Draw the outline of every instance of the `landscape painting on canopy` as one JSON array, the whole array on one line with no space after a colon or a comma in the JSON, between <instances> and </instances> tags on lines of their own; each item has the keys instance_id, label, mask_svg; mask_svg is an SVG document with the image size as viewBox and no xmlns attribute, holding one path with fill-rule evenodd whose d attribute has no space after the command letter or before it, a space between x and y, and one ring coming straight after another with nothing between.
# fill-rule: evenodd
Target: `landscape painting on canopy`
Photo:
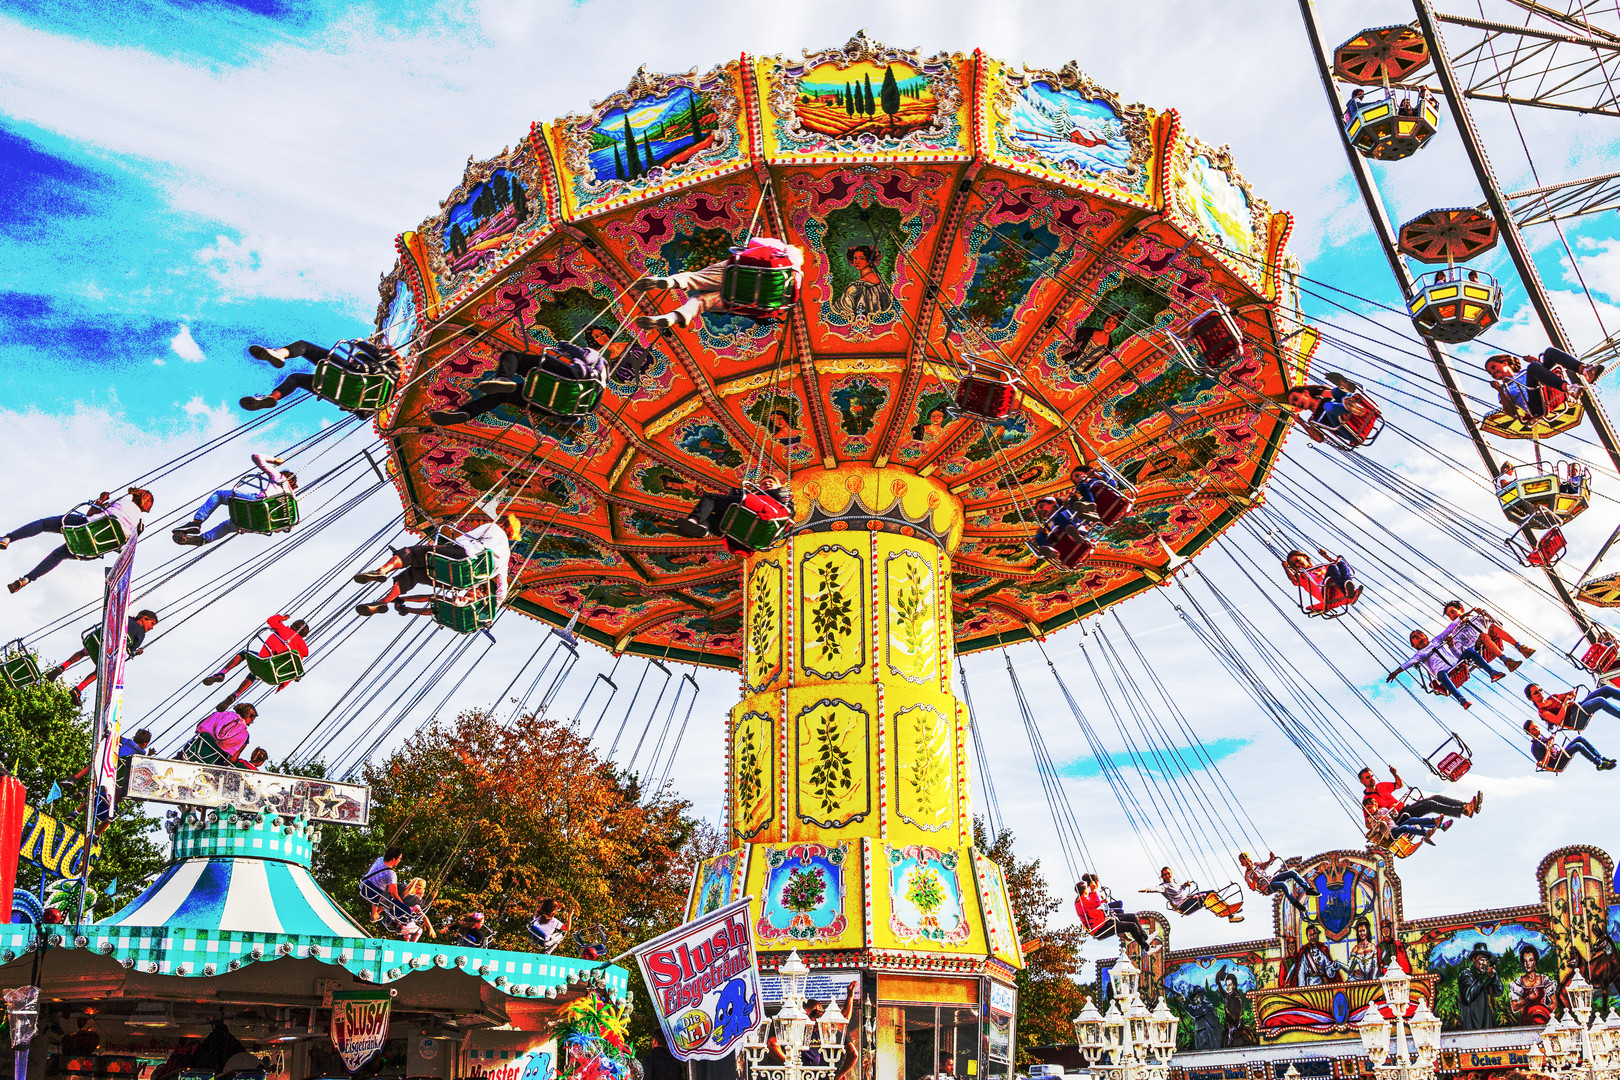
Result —
<instances>
[{"instance_id":1,"label":"landscape painting on canopy","mask_svg":"<svg viewBox=\"0 0 1620 1080\"><path fill-rule=\"evenodd\" d=\"M803 128L830 136L847 137L870 133L896 139L930 124L939 104L928 78L910 65L896 62L881 66L860 61L843 68L834 63L820 65L806 72L799 84L798 120Z\"/></svg>"},{"instance_id":2,"label":"landscape painting on canopy","mask_svg":"<svg viewBox=\"0 0 1620 1080\"><path fill-rule=\"evenodd\" d=\"M1012 138L1060 165L1071 164L1092 175L1127 171L1132 150L1120 117L1104 99L1088 100L1076 91L1058 90L1044 82L1034 82L1016 98L1011 114Z\"/></svg>"},{"instance_id":3,"label":"landscape painting on canopy","mask_svg":"<svg viewBox=\"0 0 1620 1080\"><path fill-rule=\"evenodd\" d=\"M705 95L682 85L663 95L638 101L628 108L614 108L605 113L590 132L590 162L596 181L631 180L644 176L652 168L681 163L707 148L713 140L718 115Z\"/></svg>"},{"instance_id":4,"label":"landscape painting on canopy","mask_svg":"<svg viewBox=\"0 0 1620 1080\"><path fill-rule=\"evenodd\" d=\"M451 270L458 273L475 267L502 247L529 215L528 193L515 174L505 169L498 169L489 178L472 189L464 200L451 207L443 235L444 251Z\"/></svg>"}]
</instances>

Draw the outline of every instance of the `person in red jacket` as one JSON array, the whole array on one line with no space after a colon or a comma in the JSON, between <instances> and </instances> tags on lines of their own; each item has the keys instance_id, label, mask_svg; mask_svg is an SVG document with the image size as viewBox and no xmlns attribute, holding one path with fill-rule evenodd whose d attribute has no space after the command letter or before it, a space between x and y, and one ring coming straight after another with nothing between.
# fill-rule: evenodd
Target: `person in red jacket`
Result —
<instances>
[{"instance_id":1,"label":"person in red jacket","mask_svg":"<svg viewBox=\"0 0 1620 1080\"><path fill-rule=\"evenodd\" d=\"M1086 873L1076 885L1075 910L1088 932L1094 936L1104 936L1111 931L1117 931L1121 937L1128 935L1142 948L1147 948L1152 939L1135 914L1125 912L1117 905L1110 907L1110 900L1103 895L1097 874Z\"/></svg>"},{"instance_id":2,"label":"person in red jacket","mask_svg":"<svg viewBox=\"0 0 1620 1080\"><path fill-rule=\"evenodd\" d=\"M256 654L261 658L292 651L302 658L307 660L310 650L304 637L309 631L307 623L301 619L288 622L283 614L275 614L266 621L271 632ZM232 656L221 669L203 680L203 685L214 685L222 682L230 671L248 659L249 650L242 650ZM254 674L248 673L237 687L216 705L216 711L228 710L241 694L247 690L256 679ZM276 686L278 692L285 683Z\"/></svg>"}]
</instances>

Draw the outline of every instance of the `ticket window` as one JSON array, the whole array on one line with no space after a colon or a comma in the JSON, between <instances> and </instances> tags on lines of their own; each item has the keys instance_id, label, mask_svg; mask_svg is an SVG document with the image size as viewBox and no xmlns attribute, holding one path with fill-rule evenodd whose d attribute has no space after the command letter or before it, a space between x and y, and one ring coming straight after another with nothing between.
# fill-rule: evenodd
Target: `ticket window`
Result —
<instances>
[{"instance_id":1,"label":"ticket window","mask_svg":"<svg viewBox=\"0 0 1620 1080\"><path fill-rule=\"evenodd\" d=\"M976 1008L906 1005L890 1011L895 1013L897 1042L904 1048L896 1080L979 1080L979 1014Z\"/></svg>"}]
</instances>

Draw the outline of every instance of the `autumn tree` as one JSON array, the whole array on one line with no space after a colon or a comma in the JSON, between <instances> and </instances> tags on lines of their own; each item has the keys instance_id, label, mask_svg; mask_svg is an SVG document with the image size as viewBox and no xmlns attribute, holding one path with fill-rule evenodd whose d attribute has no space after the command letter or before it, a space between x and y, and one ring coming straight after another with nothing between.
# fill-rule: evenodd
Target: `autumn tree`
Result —
<instances>
[{"instance_id":1,"label":"autumn tree","mask_svg":"<svg viewBox=\"0 0 1620 1080\"><path fill-rule=\"evenodd\" d=\"M372 788L373 812L364 852L338 852L321 867L323 876L343 874L342 880L322 880L327 890L361 916L355 883L372 857L388 844L398 844L407 852L400 879L426 878L434 916L441 920L466 911L482 911L495 935L494 948L529 949L525 928L541 898L554 897L571 912L577 906L576 928L604 928L612 955L681 923L695 861L722 848L724 839L689 816L690 803L665 792L645 794L637 778L598 756L590 742L565 722L530 715L504 722L483 711L469 711L451 721L435 721L382 762L366 767L364 779ZM651 1024L652 1008L633 970L638 1025Z\"/></svg>"},{"instance_id":2,"label":"autumn tree","mask_svg":"<svg viewBox=\"0 0 1620 1080\"><path fill-rule=\"evenodd\" d=\"M1025 968L1017 973L1017 1065L1021 1069L1027 1066L1030 1047L1074 1042L1071 1020L1081 1011L1089 992L1076 983L1081 968L1080 949L1086 935L1079 926L1053 927L1048 922L1063 902L1051 894L1038 859L1025 862L1016 858L1013 833L1004 829L991 844L982 818L974 818L974 845L1003 869L1019 938L1025 947Z\"/></svg>"}]
</instances>

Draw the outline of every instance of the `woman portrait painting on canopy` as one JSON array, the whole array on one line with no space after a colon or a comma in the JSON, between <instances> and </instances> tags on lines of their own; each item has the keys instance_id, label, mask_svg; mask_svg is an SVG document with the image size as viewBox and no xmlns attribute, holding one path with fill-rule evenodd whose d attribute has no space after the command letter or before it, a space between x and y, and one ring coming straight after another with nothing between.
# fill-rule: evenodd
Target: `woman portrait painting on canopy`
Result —
<instances>
[{"instance_id":1,"label":"woman portrait painting on canopy","mask_svg":"<svg viewBox=\"0 0 1620 1080\"><path fill-rule=\"evenodd\" d=\"M880 257L876 248L870 245L858 245L847 248L845 258L856 274L856 280L847 285L834 303L834 307L839 313L852 320L870 316L888 309L893 299L889 286L884 282L878 268Z\"/></svg>"},{"instance_id":2,"label":"woman portrait painting on canopy","mask_svg":"<svg viewBox=\"0 0 1620 1080\"><path fill-rule=\"evenodd\" d=\"M1519 947L1519 957L1525 972L1511 982L1509 989L1511 1010L1521 1024L1543 1026L1550 1020L1555 1003L1556 985L1550 977L1537 970L1541 954L1533 944L1525 943Z\"/></svg>"}]
</instances>

